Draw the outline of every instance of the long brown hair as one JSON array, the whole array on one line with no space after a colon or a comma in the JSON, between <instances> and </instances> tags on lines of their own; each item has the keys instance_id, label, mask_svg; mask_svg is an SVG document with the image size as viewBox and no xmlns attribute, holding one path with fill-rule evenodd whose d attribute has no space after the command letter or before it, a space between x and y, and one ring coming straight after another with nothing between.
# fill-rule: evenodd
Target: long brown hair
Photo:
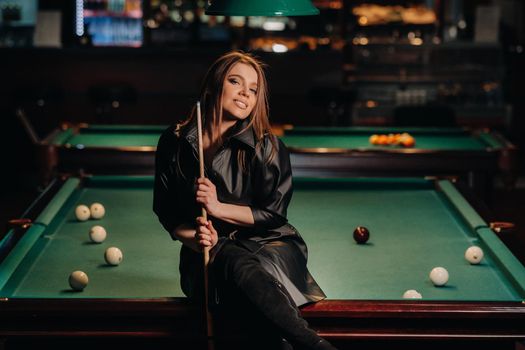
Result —
<instances>
[{"instance_id":1,"label":"long brown hair","mask_svg":"<svg viewBox=\"0 0 525 350\"><path fill-rule=\"evenodd\" d=\"M204 79L200 93L200 101L202 110L203 126L209 134L212 143L218 142L222 142L220 131L220 126L223 120L222 103L223 84L228 74L234 65L238 63L243 63L249 65L256 71L258 79L258 85L255 105L252 112L249 117L249 122L247 128L253 128L257 142L257 146L260 146L260 142L266 134L271 134L271 128L269 120L268 92L267 83L264 71L266 65L251 54L239 51L232 51L218 58L210 67ZM189 118L180 125L184 126L188 124L196 117L196 108L194 107ZM273 147L268 161L274 156L276 147L274 137L269 137ZM245 169L244 158L242 154L239 154L239 159L243 168Z\"/></svg>"}]
</instances>

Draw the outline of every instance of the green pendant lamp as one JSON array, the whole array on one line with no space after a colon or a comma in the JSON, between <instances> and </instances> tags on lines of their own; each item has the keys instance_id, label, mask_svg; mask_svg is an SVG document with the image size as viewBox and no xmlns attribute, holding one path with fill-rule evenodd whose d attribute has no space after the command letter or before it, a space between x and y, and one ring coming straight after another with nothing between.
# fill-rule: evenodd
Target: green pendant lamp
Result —
<instances>
[{"instance_id":1,"label":"green pendant lamp","mask_svg":"<svg viewBox=\"0 0 525 350\"><path fill-rule=\"evenodd\" d=\"M319 14L319 10L311 4L310 0L208 0L209 5L205 12L208 15L235 16L298 16L317 15Z\"/></svg>"}]
</instances>

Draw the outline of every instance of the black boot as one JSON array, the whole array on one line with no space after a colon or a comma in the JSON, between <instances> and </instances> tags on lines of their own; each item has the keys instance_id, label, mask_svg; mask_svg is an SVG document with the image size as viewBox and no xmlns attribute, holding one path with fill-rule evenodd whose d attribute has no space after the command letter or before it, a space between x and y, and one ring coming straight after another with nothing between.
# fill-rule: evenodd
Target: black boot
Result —
<instances>
[{"instance_id":1,"label":"black boot","mask_svg":"<svg viewBox=\"0 0 525 350\"><path fill-rule=\"evenodd\" d=\"M336 349L322 338L313 330L309 328L307 323L302 317L300 311L287 291L278 281L263 268L256 256L237 247L226 248L217 256L215 262L225 274L225 281L234 285L255 307L281 334L296 349L329 350Z\"/></svg>"},{"instance_id":2,"label":"black boot","mask_svg":"<svg viewBox=\"0 0 525 350\"><path fill-rule=\"evenodd\" d=\"M280 346L278 350L294 350L292 346L287 340L283 338L281 341Z\"/></svg>"},{"instance_id":3,"label":"black boot","mask_svg":"<svg viewBox=\"0 0 525 350\"><path fill-rule=\"evenodd\" d=\"M322 339L320 342L315 345L313 349L318 350L337 350L333 345L326 341L327 340Z\"/></svg>"},{"instance_id":4,"label":"black boot","mask_svg":"<svg viewBox=\"0 0 525 350\"><path fill-rule=\"evenodd\" d=\"M292 344L294 350L338 350L329 343L329 342L322 338L313 330L309 328L308 323L304 319L287 291L279 281L273 280L277 287L278 293L284 298L273 297L274 302L267 311L277 317L276 321L272 321L282 330L285 330L288 334L284 334L285 338ZM270 309L277 309L277 312L273 311ZM273 294L269 290L268 294ZM261 311L265 314L265 310Z\"/></svg>"}]
</instances>

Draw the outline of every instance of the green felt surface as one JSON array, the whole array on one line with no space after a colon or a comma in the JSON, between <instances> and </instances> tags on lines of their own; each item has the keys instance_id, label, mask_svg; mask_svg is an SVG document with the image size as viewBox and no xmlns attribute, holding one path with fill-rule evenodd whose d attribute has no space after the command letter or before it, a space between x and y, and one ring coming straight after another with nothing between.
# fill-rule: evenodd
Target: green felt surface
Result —
<instances>
[{"instance_id":1,"label":"green felt surface","mask_svg":"<svg viewBox=\"0 0 525 350\"><path fill-rule=\"evenodd\" d=\"M156 147L159 138L162 131L166 129L166 126L130 125L95 125L85 128L81 128L78 133L72 133L67 130L57 135L53 143L59 145L65 145L79 148L86 147L138 147L143 146L152 147Z\"/></svg>"},{"instance_id":2,"label":"green felt surface","mask_svg":"<svg viewBox=\"0 0 525 350\"><path fill-rule=\"evenodd\" d=\"M488 133L480 133L475 135L463 129L457 128L404 128L382 127L360 127L334 128L299 127L284 131L285 135L280 138L290 148L334 148L375 150L402 148L401 146L387 146L371 145L368 138L373 134L383 134L408 132L416 138L416 149L435 150L450 150L479 151L489 148L497 148L502 145ZM79 133L74 133L69 129L58 134L53 141L53 144L80 148L87 147L138 147L143 146L156 147L160 135L167 126L145 125L92 125L86 128L81 128Z\"/></svg>"},{"instance_id":3,"label":"green felt surface","mask_svg":"<svg viewBox=\"0 0 525 350\"><path fill-rule=\"evenodd\" d=\"M383 149L405 149L401 146L395 146L373 145L369 143L369 139L372 134L378 134L382 130L377 130L371 129L370 133L360 132L344 134L346 133L296 134L284 135L281 139L289 148L332 148L378 150ZM480 151L493 146L487 143L484 138L475 137L470 135L459 133L410 133L414 137L416 142L415 149L438 150L442 151L447 150Z\"/></svg>"},{"instance_id":4,"label":"green felt surface","mask_svg":"<svg viewBox=\"0 0 525 350\"><path fill-rule=\"evenodd\" d=\"M309 269L330 299L399 300L406 289L417 289L427 300L488 301L522 301L525 296L525 270L471 209L448 182L441 181L442 189L437 190L431 180L402 179L295 179L294 196L288 212L289 220L301 233L309 247ZM87 298L146 298L183 296L179 283L178 264L180 243L174 242L161 227L152 211L152 177L95 177L80 187L66 186L54 199L49 207L56 209L55 201L63 203L49 224L36 224L25 234L34 241L18 246L0 266L0 296L28 298L80 297ZM104 219L78 222L74 214L75 205L102 202L108 211ZM82 293L71 291L67 282L70 272L78 269L85 271L90 276L90 284ZM447 267L451 279L446 287L434 287L427 276L434 266ZM116 245L124 252L124 261L117 267L107 266L103 257L105 248ZM470 265L464 258L464 251L472 244L481 245L486 256L480 265ZM108 239L102 244L89 243L88 229L95 224L106 226ZM372 234L368 244L359 245L354 242L352 233L355 226L366 226Z\"/></svg>"},{"instance_id":5,"label":"green felt surface","mask_svg":"<svg viewBox=\"0 0 525 350\"><path fill-rule=\"evenodd\" d=\"M168 234L161 227L152 211L152 191L150 178L147 186L136 186L136 182L128 181L122 184L117 180L112 188L103 182L100 187L96 182L92 187L76 189L68 194L62 193L54 200L63 200L67 196L62 207L38 239L0 292L2 296L29 298L34 297L44 298L53 297L112 297L127 298L178 297L183 296L180 286L178 269L179 251L180 243L172 241ZM74 211L77 204L90 204L94 202L102 202L106 209L106 216L100 220L76 221ZM90 279L88 287L81 293L71 291L68 282L68 275L75 270L81 270L87 273ZM106 265L104 258L104 250L112 245L122 249L124 258L122 263L115 267ZM91 243L88 236L89 228L94 225L103 225L109 233L106 241L101 244Z\"/></svg>"},{"instance_id":6,"label":"green felt surface","mask_svg":"<svg viewBox=\"0 0 525 350\"><path fill-rule=\"evenodd\" d=\"M356 134L372 134L376 133L378 134L401 133L408 132L408 133L421 135L426 134L467 134L469 130L458 127L407 127L385 126L361 126L339 127L326 127L304 126L296 126L284 129L285 135L312 134L345 134L349 135Z\"/></svg>"},{"instance_id":7,"label":"green felt surface","mask_svg":"<svg viewBox=\"0 0 525 350\"><path fill-rule=\"evenodd\" d=\"M380 300L399 299L407 289L417 289L425 299L442 300L482 300L486 301L523 300L524 295L520 286L506 277L506 269L491 255L491 251L450 205L446 196L430 187L425 188L382 182L376 187L371 181L365 186L360 181L349 181L338 186L327 186L322 190L297 181L294 196L288 215L290 222L294 224L309 245L309 269L330 299L375 299ZM432 267L443 266L449 271L450 279L447 286L439 288L433 286L428 276ZM478 244L484 249L486 257L480 265L470 265L464 258L464 252L469 246ZM357 245L351 236L356 226L365 226L371 231L371 238L366 245ZM502 256L512 255L507 249L496 252Z\"/></svg>"}]
</instances>

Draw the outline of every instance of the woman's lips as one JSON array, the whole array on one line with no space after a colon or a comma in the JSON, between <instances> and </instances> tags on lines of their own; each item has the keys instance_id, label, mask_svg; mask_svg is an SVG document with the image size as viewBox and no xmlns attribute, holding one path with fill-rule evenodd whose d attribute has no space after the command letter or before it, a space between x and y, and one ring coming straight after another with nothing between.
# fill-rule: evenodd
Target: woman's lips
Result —
<instances>
[{"instance_id":1,"label":"woman's lips","mask_svg":"<svg viewBox=\"0 0 525 350\"><path fill-rule=\"evenodd\" d=\"M238 100L234 100L235 105L242 109L246 109L248 106L245 102Z\"/></svg>"}]
</instances>

